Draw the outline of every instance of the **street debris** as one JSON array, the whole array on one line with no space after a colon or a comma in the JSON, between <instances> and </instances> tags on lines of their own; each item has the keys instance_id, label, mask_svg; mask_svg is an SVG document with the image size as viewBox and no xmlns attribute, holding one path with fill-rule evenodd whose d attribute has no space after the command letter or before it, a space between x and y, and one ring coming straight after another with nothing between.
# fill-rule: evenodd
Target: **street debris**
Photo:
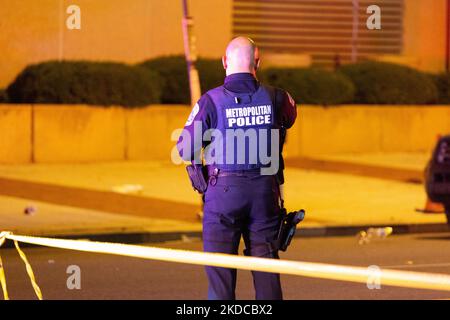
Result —
<instances>
[{"instance_id":1,"label":"street debris","mask_svg":"<svg viewBox=\"0 0 450 320\"><path fill-rule=\"evenodd\" d=\"M111 189L115 192L125 194L139 194L143 192L143 186L139 184L122 184L124 185L115 186Z\"/></svg>"},{"instance_id":2,"label":"street debris","mask_svg":"<svg viewBox=\"0 0 450 320\"><path fill-rule=\"evenodd\" d=\"M358 239L358 243L361 245L367 244L376 239L384 239L393 233L393 228L391 227L385 227L381 228L370 228L364 231L360 231L357 235Z\"/></svg>"},{"instance_id":3,"label":"street debris","mask_svg":"<svg viewBox=\"0 0 450 320\"><path fill-rule=\"evenodd\" d=\"M30 206L25 207L24 211L22 212L26 215L32 216L36 214L37 212L37 207L32 205L28 205Z\"/></svg>"}]
</instances>

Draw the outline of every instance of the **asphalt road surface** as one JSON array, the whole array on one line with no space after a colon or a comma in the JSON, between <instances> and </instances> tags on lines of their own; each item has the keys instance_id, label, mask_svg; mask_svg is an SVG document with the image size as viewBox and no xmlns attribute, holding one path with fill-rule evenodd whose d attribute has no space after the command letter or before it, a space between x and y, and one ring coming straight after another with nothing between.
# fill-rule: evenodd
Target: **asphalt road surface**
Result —
<instances>
[{"instance_id":1,"label":"asphalt road surface","mask_svg":"<svg viewBox=\"0 0 450 320\"><path fill-rule=\"evenodd\" d=\"M207 283L203 267L174 263L161 262L109 255L39 247L40 248L23 248L31 263L45 299L206 299ZM374 241L366 245L359 246L355 237L313 238L296 238L287 253L282 253L282 259L368 267L373 264L383 268L450 274L450 233L392 236L383 240ZM450 292L443 292L390 287L381 285L380 289L369 290L365 284L326 280L282 275L285 299L450 299ZM15 249L0 249L4 264L9 294L11 299L35 299L25 268ZM250 271L238 271L237 299L254 299L254 294ZM66 271L71 265L79 266L81 273L81 289L68 289L67 280L70 275ZM174 242L157 245L164 247L193 250L201 250L202 246L198 239L191 239L191 242Z\"/></svg>"}]
</instances>

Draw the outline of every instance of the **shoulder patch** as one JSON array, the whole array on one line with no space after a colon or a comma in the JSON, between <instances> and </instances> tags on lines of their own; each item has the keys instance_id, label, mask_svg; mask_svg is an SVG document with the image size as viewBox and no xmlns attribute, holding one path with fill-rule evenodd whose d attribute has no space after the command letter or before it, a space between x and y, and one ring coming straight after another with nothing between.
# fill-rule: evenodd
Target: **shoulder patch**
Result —
<instances>
[{"instance_id":1,"label":"shoulder patch","mask_svg":"<svg viewBox=\"0 0 450 320\"><path fill-rule=\"evenodd\" d=\"M287 92L286 93L288 97L289 101L289 102L293 108L294 106L295 108L296 104L294 100L291 95Z\"/></svg>"},{"instance_id":2,"label":"shoulder patch","mask_svg":"<svg viewBox=\"0 0 450 320\"><path fill-rule=\"evenodd\" d=\"M200 108L198 103L196 103L191 112L189 116L185 125L186 126L190 126L193 122L195 117L198 113Z\"/></svg>"}]
</instances>

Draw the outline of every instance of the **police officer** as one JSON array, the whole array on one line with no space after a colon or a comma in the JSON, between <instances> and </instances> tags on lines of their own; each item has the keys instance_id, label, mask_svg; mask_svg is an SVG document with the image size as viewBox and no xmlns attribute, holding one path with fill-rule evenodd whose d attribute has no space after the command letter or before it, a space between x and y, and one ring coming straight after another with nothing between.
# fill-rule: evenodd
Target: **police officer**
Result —
<instances>
[{"instance_id":1,"label":"police officer","mask_svg":"<svg viewBox=\"0 0 450 320\"><path fill-rule=\"evenodd\" d=\"M282 90L261 84L255 76L260 62L258 49L251 39L244 37L237 37L230 42L222 59L226 77L223 85L209 91L201 97L191 112L177 146L181 156L185 160L199 163L206 162L208 174L206 179L208 184L204 197L203 238L204 251L237 255L241 237L245 243L244 255L278 259L278 250L273 245L280 225L280 185L283 181L282 175L283 165L281 154L285 131L294 124L297 114L295 103L289 94ZM206 266L206 271L208 278L208 299L234 300L237 271L233 269ZM256 299L273 300L283 298L279 274L259 272L252 272L256 295ZM242 150L236 143L238 133L244 133L245 146ZM265 152L271 153L271 164L263 161L261 155ZM257 134L258 141L249 142L251 129ZM279 165L277 171L269 170L263 173L263 169L275 164ZM214 150L206 150L214 143ZM265 135L260 133L266 129ZM268 142L261 141L264 137Z\"/></svg>"}]
</instances>

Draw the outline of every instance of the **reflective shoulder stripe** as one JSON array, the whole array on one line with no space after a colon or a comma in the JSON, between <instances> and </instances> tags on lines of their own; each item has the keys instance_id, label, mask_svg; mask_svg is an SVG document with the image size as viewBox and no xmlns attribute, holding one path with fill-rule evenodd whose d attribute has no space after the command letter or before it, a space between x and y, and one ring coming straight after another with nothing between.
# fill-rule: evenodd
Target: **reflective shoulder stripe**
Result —
<instances>
[{"instance_id":1,"label":"reflective shoulder stripe","mask_svg":"<svg viewBox=\"0 0 450 320\"><path fill-rule=\"evenodd\" d=\"M193 122L195 118L198 113L200 108L198 103L196 103L191 112L189 116L185 125L186 126L190 126Z\"/></svg>"},{"instance_id":2,"label":"reflective shoulder stripe","mask_svg":"<svg viewBox=\"0 0 450 320\"><path fill-rule=\"evenodd\" d=\"M295 108L296 104L294 100L290 94L286 91L287 96L288 96L289 102L293 108L294 106Z\"/></svg>"}]
</instances>

